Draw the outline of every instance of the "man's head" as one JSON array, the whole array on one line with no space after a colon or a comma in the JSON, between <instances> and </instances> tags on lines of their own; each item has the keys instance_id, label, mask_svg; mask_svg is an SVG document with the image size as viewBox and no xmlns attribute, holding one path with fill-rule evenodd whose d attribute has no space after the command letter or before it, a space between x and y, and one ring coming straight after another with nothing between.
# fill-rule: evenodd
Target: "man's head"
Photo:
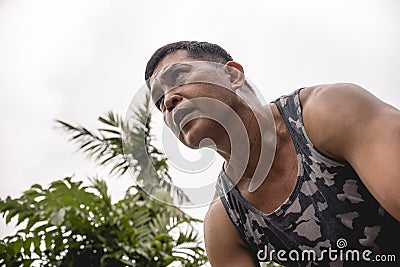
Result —
<instances>
[{"instance_id":1,"label":"man's head","mask_svg":"<svg viewBox=\"0 0 400 267\"><path fill-rule=\"evenodd\" d=\"M239 63L233 62L231 56L220 46L206 42L188 41L181 41L163 46L156 51L148 62L145 75L147 86L151 90L153 101L163 114L166 125L187 145L191 147L198 147L198 141L206 137L211 137L216 128L216 121L223 112L217 112L224 107L230 107L232 103L238 101L238 98L232 90L242 87L244 80L243 70ZM185 111L185 120L181 115ZM191 114L186 114L189 110Z\"/></svg>"},{"instance_id":2,"label":"man's head","mask_svg":"<svg viewBox=\"0 0 400 267\"><path fill-rule=\"evenodd\" d=\"M231 56L224 49L217 45L205 42L190 41L181 41L163 46L155 52L148 62L145 73L146 82L155 106L161 111L165 123L182 143L191 148L213 147L220 153L229 164L235 164L235 172L239 178L246 168L250 153L250 147L263 147L269 150L277 138L261 138L261 127L269 127L275 132L273 115L269 106L263 106L252 86L246 80L242 66L238 63L233 61ZM273 150L269 153L261 153L261 157L273 154ZM265 141L269 143L265 145L261 144Z\"/></svg>"},{"instance_id":3,"label":"man's head","mask_svg":"<svg viewBox=\"0 0 400 267\"><path fill-rule=\"evenodd\" d=\"M233 117L237 117L236 113L239 106L243 106L244 102L238 91L242 90L245 80L242 66L238 63L232 61L232 57L223 49L217 45L204 42L191 42L183 41L166 45L157 50L147 64L145 76L147 85L151 92L153 100L156 106L163 114L165 123L183 143L192 148L199 147L201 140L207 138L218 142L226 132L224 123Z\"/></svg>"},{"instance_id":4,"label":"man's head","mask_svg":"<svg viewBox=\"0 0 400 267\"><path fill-rule=\"evenodd\" d=\"M222 48L218 45L206 42L192 41L178 41L180 42L171 43L164 46L158 49L153 55L148 62L146 67L145 74L145 79L147 82L152 75L153 75L154 71L162 59L166 56L174 52L179 50L183 50L187 51L187 55L195 59L210 61L224 64L228 62L233 60L229 53L228 53Z\"/></svg>"}]
</instances>

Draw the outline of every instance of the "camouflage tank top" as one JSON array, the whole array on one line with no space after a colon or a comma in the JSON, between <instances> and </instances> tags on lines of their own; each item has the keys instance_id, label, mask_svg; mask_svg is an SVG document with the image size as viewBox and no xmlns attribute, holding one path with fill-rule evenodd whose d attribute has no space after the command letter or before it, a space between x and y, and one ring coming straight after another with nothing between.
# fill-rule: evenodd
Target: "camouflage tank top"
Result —
<instances>
[{"instance_id":1,"label":"camouflage tank top","mask_svg":"<svg viewBox=\"0 0 400 267\"><path fill-rule=\"evenodd\" d=\"M391 261L395 260L399 264L399 246L394 244L400 241L400 223L384 210L366 188L351 166L346 162L341 162L334 160L323 154L312 144L307 135L303 124L301 107L299 99L299 89L292 94L280 98L274 101L287 127L294 144L298 160L298 172L296 184L292 192L288 198L280 207L270 214L265 214L253 206L242 196L224 171L219 174L217 185L217 192L232 222L248 246L255 260L260 262L272 260L286 266L337 266L373 263L377 261L377 256L385 254L387 259L391 254Z\"/></svg>"}]
</instances>

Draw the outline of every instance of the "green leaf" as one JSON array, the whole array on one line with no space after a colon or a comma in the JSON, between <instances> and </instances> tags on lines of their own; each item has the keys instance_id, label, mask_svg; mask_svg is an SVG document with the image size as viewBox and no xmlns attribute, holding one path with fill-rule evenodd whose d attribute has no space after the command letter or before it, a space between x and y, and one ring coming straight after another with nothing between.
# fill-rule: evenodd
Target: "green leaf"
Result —
<instances>
[{"instance_id":1,"label":"green leaf","mask_svg":"<svg viewBox=\"0 0 400 267\"><path fill-rule=\"evenodd\" d=\"M131 261L122 259L119 259L120 262L126 265L135 267L137 265Z\"/></svg>"},{"instance_id":2,"label":"green leaf","mask_svg":"<svg viewBox=\"0 0 400 267\"><path fill-rule=\"evenodd\" d=\"M21 239L17 239L15 242L14 250L16 254L17 253L21 252L21 249L24 243L25 242Z\"/></svg>"},{"instance_id":3,"label":"green leaf","mask_svg":"<svg viewBox=\"0 0 400 267\"><path fill-rule=\"evenodd\" d=\"M115 126L115 123L108 120L102 117L99 117L98 120L103 123L111 126Z\"/></svg>"},{"instance_id":4,"label":"green leaf","mask_svg":"<svg viewBox=\"0 0 400 267\"><path fill-rule=\"evenodd\" d=\"M51 244L52 246L53 239L51 235L46 235L45 238L45 245L47 250L50 250L51 248Z\"/></svg>"},{"instance_id":5,"label":"green leaf","mask_svg":"<svg viewBox=\"0 0 400 267\"><path fill-rule=\"evenodd\" d=\"M33 198L43 195L36 190L32 188L30 189L23 192L23 193L26 197Z\"/></svg>"},{"instance_id":6,"label":"green leaf","mask_svg":"<svg viewBox=\"0 0 400 267\"><path fill-rule=\"evenodd\" d=\"M41 185L39 184L35 184L31 186L32 189L36 189L35 188L40 190L41 192L43 190Z\"/></svg>"},{"instance_id":7,"label":"green leaf","mask_svg":"<svg viewBox=\"0 0 400 267\"><path fill-rule=\"evenodd\" d=\"M19 212L18 221L16 225L18 225L24 221L25 219L29 218L32 214L32 212L26 211L22 211L20 213Z\"/></svg>"},{"instance_id":8,"label":"green leaf","mask_svg":"<svg viewBox=\"0 0 400 267\"><path fill-rule=\"evenodd\" d=\"M99 129L99 131L113 134L120 135L121 133L121 132L116 130L103 128L101 129ZM121 139L120 137L119 139Z\"/></svg>"},{"instance_id":9,"label":"green leaf","mask_svg":"<svg viewBox=\"0 0 400 267\"><path fill-rule=\"evenodd\" d=\"M34 224L40 220L39 214L36 213L36 214L30 217L27 223L27 224L26 228L25 226L26 232L29 232L34 225Z\"/></svg>"},{"instance_id":10,"label":"green leaf","mask_svg":"<svg viewBox=\"0 0 400 267\"><path fill-rule=\"evenodd\" d=\"M18 216L18 211L19 213L18 209L14 209L16 210L10 210L7 214L5 218L6 225L7 224L9 224L12 218L16 216L17 214Z\"/></svg>"},{"instance_id":11,"label":"green leaf","mask_svg":"<svg viewBox=\"0 0 400 267\"><path fill-rule=\"evenodd\" d=\"M23 243L24 253L28 255L30 255L30 253L31 245L33 241L33 237L28 237Z\"/></svg>"},{"instance_id":12,"label":"green leaf","mask_svg":"<svg viewBox=\"0 0 400 267\"><path fill-rule=\"evenodd\" d=\"M37 260L35 259L23 259L22 263L24 267L25 266L29 266L27 267L32 266L32 263Z\"/></svg>"},{"instance_id":13,"label":"green leaf","mask_svg":"<svg viewBox=\"0 0 400 267\"><path fill-rule=\"evenodd\" d=\"M60 226L64 220L64 219L66 212L65 208L62 208L57 211L58 210L54 210L51 216L50 217L50 221L53 225Z\"/></svg>"},{"instance_id":14,"label":"green leaf","mask_svg":"<svg viewBox=\"0 0 400 267\"><path fill-rule=\"evenodd\" d=\"M58 181L53 181L51 184L51 188L57 189L61 190L68 189L67 185L66 185L64 180L56 180Z\"/></svg>"},{"instance_id":15,"label":"green leaf","mask_svg":"<svg viewBox=\"0 0 400 267\"><path fill-rule=\"evenodd\" d=\"M41 238L39 236L35 236L33 239L34 249L35 252L40 255L41 253L40 245L41 243Z\"/></svg>"}]
</instances>

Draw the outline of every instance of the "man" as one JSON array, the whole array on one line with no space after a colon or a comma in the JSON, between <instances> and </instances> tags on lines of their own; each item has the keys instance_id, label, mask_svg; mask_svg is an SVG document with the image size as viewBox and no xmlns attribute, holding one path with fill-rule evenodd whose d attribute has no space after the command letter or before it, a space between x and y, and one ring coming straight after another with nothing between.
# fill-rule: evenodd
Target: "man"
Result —
<instances>
[{"instance_id":1,"label":"man","mask_svg":"<svg viewBox=\"0 0 400 267\"><path fill-rule=\"evenodd\" d=\"M204 42L189 42L184 41L166 45L155 52L147 64L145 77L157 107L161 110L166 124L185 145L196 148L212 145L225 160L224 168L219 176L217 190L219 198L211 204L205 219L205 235L206 249L212 266L255 266L259 261L273 260L289 266L339 265L373 261L380 255L398 255L399 249L395 242L399 240L400 200L400 111L381 101L359 86L352 84L319 85L300 89L265 106L258 102L251 87L245 80L243 67L232 59L226 51L217 45Z\"/></svg>"}]
</instances>

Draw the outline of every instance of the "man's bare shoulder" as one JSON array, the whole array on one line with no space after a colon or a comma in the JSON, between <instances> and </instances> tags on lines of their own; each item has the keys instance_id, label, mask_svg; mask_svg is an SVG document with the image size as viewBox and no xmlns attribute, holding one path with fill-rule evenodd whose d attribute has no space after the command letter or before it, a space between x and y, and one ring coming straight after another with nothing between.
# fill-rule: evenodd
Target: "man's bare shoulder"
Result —
<instances>
[{"instance_id":1,"label":"man's bare shoulder","mask_svg":"<svg viewBox=\"0 0 400 267\"><path fill-rule=\"evenodd\" d=\"M204 220L205 230L214 231L218 231L217 235L214 234L208 236L211 238L216 238L216 237L219 233L224 232L235 232L237 231L233 225L220 199L217 199L211 203L207 213ZM241 241L240 236L238 242ZM205 232L206 236L207 239L207 232Z\"/></svg>"},{"instance_id":2,"label":"man's bare shoulder","mask_svg":"<svg viewBox=\"0 0 400 267\"><path fill-rule=\"evenodd\" d=\"M302 89L300 94L301 102L303 108L307 106L318 106L322 104L331 103L335 103L335 101L340 101L346 99L349 101L355 99L348 99L348 97L364 95L369 95L371 94L360 86L353 83L334 83L332 84L323 84L306 87Z\"/></svg>"},{"instance_id":3,"label":"man's bare shoulder","mask_svg":"<svg viewBox=\"0 0 400 267\"><path fill-rule=\"evenodd\" d=\"M363 119L362 115L367 114L367 110L370 111L378 106L380 101L374 96L366 90L356 84L348 83L336 83L334 84L326 84L313 86L305 88L300 92L300 100L302 108L302 114L304 123L308 136L314 145L327 155L337 159L343 159L344 152L339 150L343 144L338 143L341 139L357 122Z\"/></svg>"},{"instance_id":4,"label":"man's bare shoulder","mask_svg":"<svg viewBox=\"0 0 400 267\"><path fill-rule=\"evenodd\" d=\"M366 90L354 84L331 84L333 85L318 86L305 89L304 94L300 96L300 101L303 106L303 115L304 125L311 142L321 151L333 157L345 160L352 166L368 189L386 211L400 221L400 199L397 188L400 184L400 167L398 163L400 156L400 110L382 101Z\"/></svg>"},{"instance_id":5,"label":"man's bare shoulder","mask_svg":"<svg viewBox=\"0 0 400 267\"><path fill-rule=\"evenodd\" d=\"M229 218L220 199L218 199L211 204L205 218L204 225L205 243L208 256L212 266L255 266L252 256L251 256L238 232Z\"/></svg>"}]
</instances>

